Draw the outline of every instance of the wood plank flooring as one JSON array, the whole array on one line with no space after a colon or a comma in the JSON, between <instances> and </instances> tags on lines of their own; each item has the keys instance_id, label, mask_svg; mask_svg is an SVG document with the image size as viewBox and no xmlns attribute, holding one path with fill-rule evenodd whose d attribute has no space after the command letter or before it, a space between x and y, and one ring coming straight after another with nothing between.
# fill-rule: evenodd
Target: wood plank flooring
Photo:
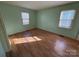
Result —
<instances>
[{"instance_id":1,"label":"wood plank flooring","mask_svg":"<svg viewBox=\"0 0 79 59\"><path fill-rule=\"evenodd\" d=\"M71 38L62 37L60 36L46 31L38 29L34 29L32 30L31 30L20 33L10 36L9 39L11 43L12 51L10 52L10 56L15 57L58 57L58 56L62 57L67 56L68 57L73 56L71 57L79 56L79 41L70 39Z\"/></svg>"}]
</instances>

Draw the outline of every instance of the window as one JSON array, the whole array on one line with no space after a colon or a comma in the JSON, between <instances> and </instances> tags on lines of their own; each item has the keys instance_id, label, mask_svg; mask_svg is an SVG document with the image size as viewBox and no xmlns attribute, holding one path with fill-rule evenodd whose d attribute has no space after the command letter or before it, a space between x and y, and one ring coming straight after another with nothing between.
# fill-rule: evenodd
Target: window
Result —
<instances>
[{"instance_id":1,"label":"window","mask_svg":"<svg viewBox=\"0 0 79 59\"><path fill-rule=\"evenodd\" d=\"M23 12L21 13L23 25L28 25L29 23L29 13Z\"/></svg>"},{"instance_id":2,"label":"window","mask_svg":"<svg viewBox=\"0 0 79 59\"><path fill-rule=\"evenodd\" d=\"M72 22L72 21L74 18L75 14L75 10L65 10L67 11L62 11L60 15L59 27L64 28L71 28Z\"/></svg>"}]
</instances>

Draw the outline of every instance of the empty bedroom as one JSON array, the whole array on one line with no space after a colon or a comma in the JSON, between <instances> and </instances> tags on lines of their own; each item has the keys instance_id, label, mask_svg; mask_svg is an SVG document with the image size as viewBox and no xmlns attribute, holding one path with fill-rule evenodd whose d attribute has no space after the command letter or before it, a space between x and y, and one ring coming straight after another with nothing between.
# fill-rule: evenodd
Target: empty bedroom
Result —
<instances>
[{"instance_id":1,"label":"empty bedroom","mask_svg":"<svg viewBox=\"0 0 79 59\"><path fill-rule=\"evenodd\" d=\"M79 2L77 1L0 1L0 57L79 57Z\"/></svg>"}]
</instances>

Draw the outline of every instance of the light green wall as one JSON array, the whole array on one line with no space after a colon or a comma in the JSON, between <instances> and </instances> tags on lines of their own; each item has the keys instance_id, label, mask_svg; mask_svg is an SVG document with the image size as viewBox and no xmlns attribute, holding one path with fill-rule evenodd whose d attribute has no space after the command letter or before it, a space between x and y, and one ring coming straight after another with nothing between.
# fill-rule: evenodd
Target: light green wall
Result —
<instances>
[{"instance_id":1,"label":"light green wall","mask_svg":"<svg viewBox=\"0 0 79 59\"><path fill-rule=\"evenodd\" d=\"M1 14L0 16L0 58L2 55L2 57L6 56L5 53L9 51L10 47L7 34L6 33L5 27L3 22L1 18Z\"/></svg>"},{"instance_id":2,"label":"light green wall","mask_svg":"<svg viewBox=\"0 0 79 59\"><path fill-rule=\"evenodd\" d=\"M10 6L12 5L5 4L1 2L0 3L0 12L3 18L3 19L6 29L8 35L14 34L18 32L24 31L28 29L35 28L36 27L35 25L36 21L35 23L36 20L36 16L35 18L36 15L36 12L33 10L23 8L15 6ZM21 13L23 11L25 11L29 13L30 15L30 24L25 26L23 24L22 26Z\"/></svg>"},{"instance_id":3,"label":"light green wall","mask_svg":"<svg viewBox=\"0 0 79 59\"><path fill-rule=\"evenodd\" d=\"M60 14L61 11L64 10L71 10L72 9L79 10L79 2L75 2L77 3L66 4L66 5L56 7L45 9L38 11L37 18L38 18L37 21L37 26L38 28L46 30L52 32L56 33L67 36L72 38L76 38L77 32L78 32L79 24L79 12L77 12L75 19L74 18L72 29L68 30L69 29L63 29L58 27L59 20Z\"/></svg>"}]
</instances>

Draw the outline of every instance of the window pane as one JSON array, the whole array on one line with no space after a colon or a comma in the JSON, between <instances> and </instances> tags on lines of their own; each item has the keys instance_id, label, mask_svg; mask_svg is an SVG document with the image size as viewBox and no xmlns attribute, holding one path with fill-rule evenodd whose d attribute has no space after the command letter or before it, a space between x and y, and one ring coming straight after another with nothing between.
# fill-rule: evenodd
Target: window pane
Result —
<instances>
[{"instance_id":1,"label":"window pane","mask_svg":"<svg viewBox=\"0 0 79 59\"><path fill-rule=\"evenodd\" d=\"M25 25L29 24L29 20L23 20L23 25Z\"/></svg>"},{"instance_id":2,"label":"window pane","mask_svg":"<svg viewBox=\"0 0 79 59\"><path fill-rule=\"evenodd\" d=\"M72 23L72 21L71 20L67 20L65 21L60 21L59 26L59 27L66 28L70 28Z\"/></svg>"},{"instance_id":3,"label":"window pane","mask_svg":"<svg viewBox=\"0 0 79 59\"><path fill-rule=\"evenodd\" d=\"M29 18L29 13L22 12L22 18Z\"/></svg>"},{"instance_id":4,"label":"window pane","mask_svg":"<svg viewBox=\"0 0 79 59\"><path fill-rule=\"evenodd\" d=\"M67 11L62 11L60 17L60 19L74 19L75 14L75 10L69 10Z\"/></svg>"}]
</instances>

